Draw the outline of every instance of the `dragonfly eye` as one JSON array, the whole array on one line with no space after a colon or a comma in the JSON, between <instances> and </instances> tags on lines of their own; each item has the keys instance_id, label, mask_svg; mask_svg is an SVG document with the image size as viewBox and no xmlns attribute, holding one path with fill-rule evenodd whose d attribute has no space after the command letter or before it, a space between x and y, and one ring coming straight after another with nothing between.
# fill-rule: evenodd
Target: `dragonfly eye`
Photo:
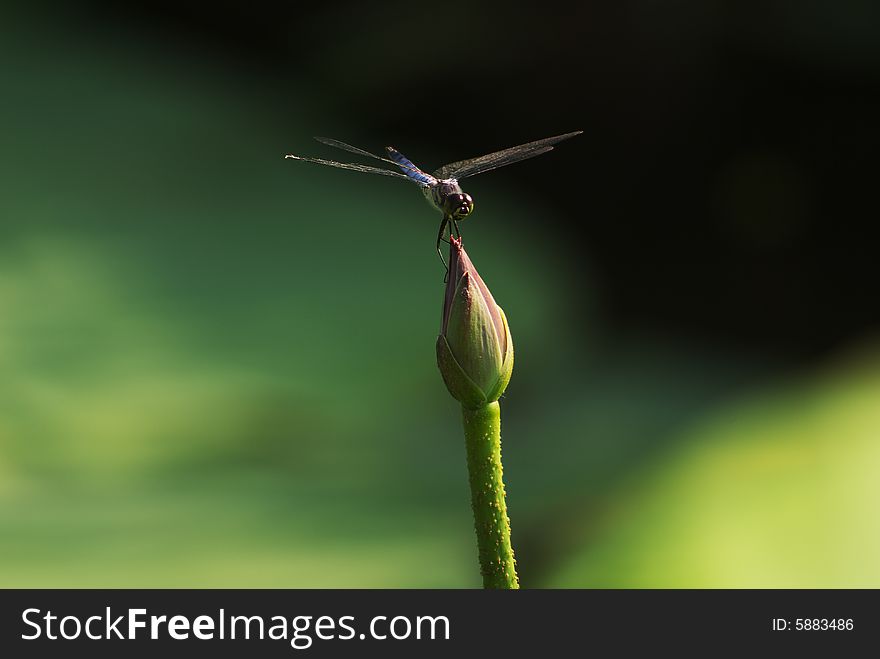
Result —
<instances>
[{"instance_id":1,"label":"dragonfly eye","mask_svg":"<svg viewBox=\"0 0 880 659\"><path fill-rule=\"evenodd\" d=\"M473 201L470 195L465 193L456 195L455 204L456 208L455 213L456 217L462 218L470 214L473 210Z\"/></svg>"}]
</instances>

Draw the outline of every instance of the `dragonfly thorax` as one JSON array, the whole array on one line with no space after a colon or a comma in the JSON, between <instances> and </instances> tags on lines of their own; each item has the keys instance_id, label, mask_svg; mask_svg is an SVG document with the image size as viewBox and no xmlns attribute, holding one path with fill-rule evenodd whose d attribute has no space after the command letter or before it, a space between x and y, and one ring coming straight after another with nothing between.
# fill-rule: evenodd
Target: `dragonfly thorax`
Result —
<instances>
[{"instance_id":1,"label":"dragonfly thorax","mask_svg":"<svg viewBox=\"0 0 880 659\"><path fill-rule=\"evenodd\" d=\"M447 179L440 181L424 190L426 197L431 204L446 216L457 220L461 220L468 216L473 210L474 205L472 197L463 191L455 179Z\"/></svg>"}]
</instances>

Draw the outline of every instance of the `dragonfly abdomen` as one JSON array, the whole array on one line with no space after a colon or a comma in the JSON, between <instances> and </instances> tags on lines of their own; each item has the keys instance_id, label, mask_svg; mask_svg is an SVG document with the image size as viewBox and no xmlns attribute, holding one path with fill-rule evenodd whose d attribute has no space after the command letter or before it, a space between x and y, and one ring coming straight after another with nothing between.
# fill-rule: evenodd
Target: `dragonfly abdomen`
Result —
<instances>
[{"instance_id":1,"label":"dragonfly abdomen","mask_svg":"<svg viewBox=\"0 0 880 659\"><path fill-rule=\"evenodd\" d=\"M386 147L386 150L392 160L399 165L404 174L410 178L423 185L430 185L436 181L433 177L424 173L402 154L392 147Z\"/></svg>"}]
</instances>

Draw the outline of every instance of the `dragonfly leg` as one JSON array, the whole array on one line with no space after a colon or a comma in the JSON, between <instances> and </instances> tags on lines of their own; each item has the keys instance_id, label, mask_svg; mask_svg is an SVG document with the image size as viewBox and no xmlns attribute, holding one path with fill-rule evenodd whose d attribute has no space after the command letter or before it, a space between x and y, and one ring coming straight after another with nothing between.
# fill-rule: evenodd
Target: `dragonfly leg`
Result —
<instances>
[{"instance_id":1,"label":"dragonfly leg","mask_svg":"<svg viewBox=\"0 0 880 659\"><path fill-rule=\"evenodd\" d=\"M455 237L460 239L461 235L457 220L453 218L451 218L451 223L453 227L455 233Z\"/></svg>"},{"instance_id":2,"label":"dragonfly leg","mask_svg":"<svg viewBox=\"0 0 880 659\"><path fill-rule=\"evenodd\" d=\"M437 239L437 251L441 261L446 271L446 275L444 278L444 283L448 277L448 266L444 257L440 246L441 242L447 242L444 238L444 232L449 222L448 216L444 215L439 228Z\"/></svg>"}]
</instances>

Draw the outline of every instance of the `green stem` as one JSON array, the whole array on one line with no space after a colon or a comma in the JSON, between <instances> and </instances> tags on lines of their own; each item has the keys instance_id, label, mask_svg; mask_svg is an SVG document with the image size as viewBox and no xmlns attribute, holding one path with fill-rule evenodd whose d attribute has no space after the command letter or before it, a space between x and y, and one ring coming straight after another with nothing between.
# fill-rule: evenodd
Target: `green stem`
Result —
<instances>
[{"instance_id":1,"label":"green stem","mask_svg":"<svg viewBox=\"0 0 880 659\"><path fill-rule=\"evenodd\" d=\"M484 588L491 589L518 589L519 585L516 573L514 555L510 540L510 528L506 508L501 457L500 418L500 407L497 401L475 409L462 407L472 505Z\"/></svg>"}]
</instances>

